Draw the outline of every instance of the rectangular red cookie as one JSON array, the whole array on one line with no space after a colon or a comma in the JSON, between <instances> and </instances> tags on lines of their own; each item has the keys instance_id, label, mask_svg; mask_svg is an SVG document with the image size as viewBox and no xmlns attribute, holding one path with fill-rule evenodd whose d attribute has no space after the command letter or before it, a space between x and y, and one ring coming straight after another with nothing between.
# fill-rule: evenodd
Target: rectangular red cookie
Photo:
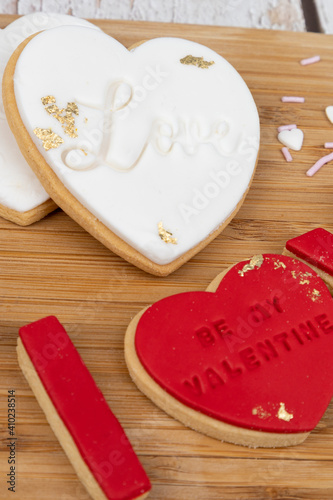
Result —
<instances>
[{"instance_id":1,"label":"rectangular red cookie","mask_svg":"<svg viewBox=\"0 0 333 500\"><path fill-rule=\"evenodd\" d=\"M82 458L92 473L107 499L118 500L131 500L140 497L151 489L150 482L120 424L111 411L102 393L99 389L63 327L55 317L50 316L20 328L19 336L40 380L63 423L68 430Z\"/></svg>"},{"instance_id":2,"label":"rectangular red cookie","mask_svg":"<svg viewBox=\"0 0 333 500\"><path fill-rule=\"evenodd\" d=\"M330 275L333 276L333 235L329 232L322 228L318 228L290 240L286 242L286 249L291 253Z\"/></svg>"}]
</instances>

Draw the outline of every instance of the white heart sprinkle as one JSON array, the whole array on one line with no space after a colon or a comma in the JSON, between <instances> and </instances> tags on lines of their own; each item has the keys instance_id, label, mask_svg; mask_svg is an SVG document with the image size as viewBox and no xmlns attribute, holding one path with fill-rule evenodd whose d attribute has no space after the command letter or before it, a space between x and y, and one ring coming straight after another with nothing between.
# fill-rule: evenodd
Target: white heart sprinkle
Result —
<instances>
[{"instance_id":1,"label":"white heart sprinkle","mask_svg":"<svg viewBox=\"0 0 333 500\"><path fill-rule=\"evenodd\" d=\"M333 106L329 106L325 109L327 117L332 124L333 122Z\"/></svg>"},{"instance_id":2,"label":"white heart sprinkle","mask_svg":"<svg viewBox=\"0 0 333 500\"><path fill-rule=\"evenodd\" d=\"M278 135L278 139L282 144L291 149L297 151L299 151L302 147L304 136L303 131L300 129L296 128L296 129L289 130L285 130L281 131Z\"/></svg>"}]
</instances>

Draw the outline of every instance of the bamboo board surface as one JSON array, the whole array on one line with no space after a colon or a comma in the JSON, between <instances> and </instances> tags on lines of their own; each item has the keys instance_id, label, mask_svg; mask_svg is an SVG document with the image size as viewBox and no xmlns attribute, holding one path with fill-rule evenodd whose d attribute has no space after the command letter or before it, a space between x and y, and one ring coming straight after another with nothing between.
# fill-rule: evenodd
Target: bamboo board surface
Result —
<instances>
[{"instance_id":1,"label":"bamboo board surface","mask_svg":"<svg viewBox=\"0 0 333 500\"><path fill-rule=\"evenodd\" d=\"M332 403L316 429L302 445L290 449L253 450L217 441L186 428L160 410L138 391L130 379L124 360L123 341L126 328L132 317L145 306L170 294L193 290L204 290L213 278L227 266L256 254L266 252L281 253L286 240L320 225L333 232L333 165L328 164L312 178L305 177L305 172L317 159L327 153L322 146L324 142L333 140L333 127L325 117L325 106L333 104L333 37L327 35L133 22L95 21L99 26L127 46L140 40L160 36L180 36L205 44L225 56L241 74L251 89L260 113L262 137L258 168L249 195L237 216L218 238L178 271L166 278L157 278L135 268L110 252L59 210L29 227L21 228L0 218L0 439L0 498L20 500L84 500L88 497L46 421L17 364L15 349L19 326L54 313L64 325L110 405L124 427L153 484L151 500L333 499L333 407ZM7 391L15 388L17 403L17 474L16 493L9 492L5 483L8 470ZM301 152L293 152L294 162L289 165L282 157L276 131L277 126L296 122L306 135ZM305 104L282 104L281 95L303 95L306 99ZM302 68L298 60L319 53L323 62ZM0 27L5 27L14 17L1 16Z\"/></svg>"}]
</instances>

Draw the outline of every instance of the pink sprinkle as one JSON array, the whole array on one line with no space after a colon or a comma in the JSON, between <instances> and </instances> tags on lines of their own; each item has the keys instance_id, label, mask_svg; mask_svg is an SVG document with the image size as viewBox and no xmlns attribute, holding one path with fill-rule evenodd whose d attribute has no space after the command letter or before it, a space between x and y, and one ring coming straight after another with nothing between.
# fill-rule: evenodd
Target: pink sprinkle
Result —
<instances>
[{"instance_id":1,"label":"pink sprinkle","mask_svg":"<svg viewBox=\"0 0 333 500\"><path fill-rule=\"evenodd\" d=\"M304 66L307 65L315 63L320 61L321 59L319 55L313 57L304 59L300 61L300 64Z\"/></svg>"},{"instance_id":2,"label":"pink sprinkle","mask_svg":"<svg viewBox=\"0 0 333 500\"><path fill-rule=\"evenodd\" d=\"M333 142L326 142L324 145L324 147L329 149L333 149Z\"/></svg>"},{"instance_id":3,"label":"pink sprinkle","mask_svg":"<svg viewBox=\"0 0 333 500\"><path fill-rule=\"evenodd\" d=\"M293 159L287 147L283 147L281 150L287 162L289 162L293 161Z\"/></svg>"},{"instance_id":4,"label":"pink sprinkle","mask_svg":"<svg viewBox=\"0 0 333 500\"><path fill-rule=\"evenodd\" d=\"M278 132L280 132L286 130L291 130L297 128L297 125L295 124L291 124L289 125L285 125L278 127Z\"/></svg>"},{"instance_id":5,"label":"pink sprinkle","mask_svg":"<svg viewBox=\"0 0 333 500\"><path fill-rule=\"evenodd\" d=\"M306 175L310 177L314 175L321 167L330 161L332 161L333 159L333 153L327 154L329 155L324 156L317 161L306 173Z\"/></svg>"},{"instance_id":6,"label":"pink sprinkle","mask_svg":"<svg viewBox=\"0 0 333 500\"><path fill-rule=\"evenodd\" d=\"M281 99L282 102L290 102L299 103L303 103L305 102L305 98L303 97L285 96L284 95Z\"/></svg>"}]
</instances>

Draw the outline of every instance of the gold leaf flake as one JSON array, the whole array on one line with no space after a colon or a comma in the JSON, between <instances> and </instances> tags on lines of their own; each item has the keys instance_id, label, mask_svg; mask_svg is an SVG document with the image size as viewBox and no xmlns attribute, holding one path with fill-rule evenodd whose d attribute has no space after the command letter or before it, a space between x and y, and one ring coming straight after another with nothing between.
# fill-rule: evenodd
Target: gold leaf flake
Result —
<instances>
[{"instance_id":1,"label":"gold leaf flake","mask_svg":"<svg viewBox=\"0 0 333 500\"><path fill-rule=\"evenodd\" d=\"M48 95L50 96L46 96L41 98L42 102L42 103L45 107L46 105L55 103L56 101L54 96Z\"/></svg>"},{"instance_id":2,"label":"gold leaf flake","mask_svg":"<svg viewBox=\"0 0 333 500\"><path fill-rule=\"evenodd\" d=\"M292 277L295 279L299 279L299 284L302 285L306 285L310 284L310 280L307 278L314 276L309 272L304 272L306 273L301 272L297 273L293 270L292 272L291 270Z\"/></svg>"},{"instance_id":3,"label":"gold leaf flake","mask_svg":"<svg viewBox=\"0 0 333 500\"><path fill-rule=\"evenodd\" d=\"M187 56L181 59L180 60L181 63L187 65L192 65L196 66L200 68L207 69L207 68L216 63L213 61L206 61L201 57L196 57L191 55L187 55Z\"/></svg>"},{"instance_id":4,"label":"gold leaf flake","mask_svg":"<svg viewBox=\"0 0 333 500\"><path fill-rule=\"evenodd\" d=\"M266 419L270 417L271 415L270 413L265 410L264 409L262 406L258 406L252 409L252 414L258 416L258 418L262 419Z\"/></svg>"},{"instance_id":5,"label":"gold leaf flake","mask_svg":"<svg viewBox=\"0 0 333 500\"><path fill-rule=\"evenodd\" d=\"M277 415L278 418L287 422L288 422L293 418L293 414L290 413L286 410L285 405L285 404L281 402L280 405Z\"/></svg>"},{"instance_id":6,"label":"gold leaf flake","mask_svg":"<svg viewBox=\"0 0 333 500\"><path fill-rule=\"evenodd\" d=\"M276 270L280 268L285 269L286 269L286 265L282 262L278 260L274 262L274 270Z\"/></svg>"},{"instance_id":7,"label":"gold leaf flake","mask_svg":"<svg viewBox=\"0 0 333 500\"><path fill-rule=\"evenodd\" d=\"M252 257L249 264L244 265L243 269L238 271L238 273L242 278L246 272L253 270L256 268L260 268L264 260L263 256L261 255L256 255Z\"/></svg>"},{"instance_id":8,"label":"gold leaf flake","mask_svg":"<svg viewBox=\"0 0 333 500\"><path fill-rule=\"evenodd\" d=\"M45 107L45 109L48 113L49 114L53 114L58 112L59 110L58 106L56 104L52 104L52 105Z\"/></svg>"},{"instance_id":9,"label":"gold leaf flake","mask_svg":"<svg viewBox=\"0 0 333 500\"><path fill-rule=\"evenodd\" d=\"M36 128L35 127L34 132L37 137L42 140L44 149L47 151L51 149L55 149L59 147L64 141L60 136L55 133L50 128L48 129Z\"/></svg>"},{"instance_id":10,"label":"gold leaf flake","mask_svg":"<svg viewBox=\"0 0 333 500\"><path fill-rule=\"evenodd\" d=\"M168 243L177 244L177 238L172 238L172 233L164 229L163 224L164 223L160 222L158 224L158 232L160 237L164 242Z\"/></svg>"},{"instance_id":11,"label":"gold leaf flake","mask_svg":"<svg viewBox=\"0 0 333 500\"><path fill-rule=\"evenodd\" d=\"M41 99L47 113L52 116L60 122L66 134L72 138L78 137L77 133L77 129L75 129L75 118L73 115L79 116L79 110L77 105L75 102L71 102L67 103L67 108L61 109L57 106L55 96L46 96Z\"/></svg>"},{"instance_id":12,"label":"gold leaf flake","mask_svg":"<svg viewBox=\"0 0 333 500\"><path fill-rule=\"evenodd\" d=\"M319 301L321 296L320 292L316 289L314 289L308 293L308 295L311 299L314 303L315 302Z\"/></svg>"},{"instance_id":13,"label":"gold leaf flake","mask_svg":"<svg viewBox=\"0 0 333 500\"><path fill-rule=\"evenodd\" d=\"M77 104L75 102L71 102L67 104L66 113L73 113L78 116L79 114L79 110Z\"/></svg>"}]
</instances>

